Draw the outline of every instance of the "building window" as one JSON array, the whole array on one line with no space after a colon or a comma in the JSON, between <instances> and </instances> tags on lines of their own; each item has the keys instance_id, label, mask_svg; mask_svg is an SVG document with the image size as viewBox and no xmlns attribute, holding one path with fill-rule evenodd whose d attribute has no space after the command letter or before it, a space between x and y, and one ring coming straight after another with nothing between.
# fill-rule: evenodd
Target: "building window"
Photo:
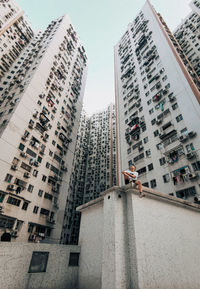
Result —
<instances>
[{"instance_id":1,"label":"building window","mask_svg":"<svg viewBox=\"0 0 200 289\"><path fill-rule=\"evenodd\" d=\"M47 193L48 192L45 192L44 197L44 198L52 201L53 197L52 195Z\"/></svg>"},{"instance_id":2,"label":"building window","mask_svg":"<svg viewBox=\"0 0 200 289\"><path fill-rule=\"evenodd\" d=\"M28 202L24 202L22 206L22 210L27 210L29 203Z\"/></svg>"},{"instance_id":3,"label":"building window","mask_svg":"<svg viewBox=\"0 0 200 289\"><path fill-rule=\"evenodd\" d=\"M192 163L192 167L194 171L196 171L200 170L200 161L196 161L198 162Z\"/></svg>"},{"instance_id":4,"label":"building window","mask_svg":"<svg viewBox=\"0 0 200 289\"><path fill-rule=\"evenodd\" d=\"M41 214L48 216L50 212L50 211L43 208L41 208L40 213Z\"/></svg>"},{"instance_id":5,"label":"building window","mask_svg":"<svg viewBox=\"0 0 200 289\"><path fill-rule=\"evenodd\" d=\"M42 197L43 193L43 190L40 189L38 192L38 196L41 197Z\"/></svg>"},{"instance_id":6,"label":"building window","mask_svg":"<svg viewBox=\"0 0 200 289\"><path fill-rule=\"evenodd\" d=\"M172 109L174 110L178 108L178 104L176 103L172 105Z\"/></svg>"},{"instance_id":7,"label":"building window","mask_svg":"<svg viewBox=\"0 0 200 289\"><path fill-rule=\"evenodd\" d=\"M163 147L164 146L160 143L156 145L156 148L159 150L161 150Z\"/></svg>"},{"instance_id":8,"label":"building window","mask_svg":"<svg viewBox=\"0 0 200 289\"><path fill-rule=\"evenodd\" d=\"M181 135L188 135L188 131L187 128L185 128L180 131Z\"/></svg>"},{"instance_id":9,"label":"building window","mask_svg":"<svg viewBox=\"0 0 200 289\"><path fill-rule=\"evenodd\" d=\"M128 166L131 166L133 164L132 160L129 160L128 162Z\"/></svg>"},{"instance_id":10,"label":"building window","mask_svg":"<svg viewBox=\"0 0 200 289\"><path fill-rule=\"evenodd\" d=\"M143 125L142 128L142 132L145 132L146 130L146 125Z\"/></svg>"},{"instance_id":11,"label":"building window","mask_svg":"<svg viewBox=\"0 0 200 289\"><path fill-rule=\"evenodd\" d=\"M46 164L46 168L50 168L50 163L47 162Z\"/></svg>"},{"instance_id":12,"label":"building window","mask_svg":"<svg viewBox=\"0 0 200 289\"><path fill-rule=\"evenodd\" d=\"M183 120L182 114L181 114L176 117L176 121L179 122L182 120Z\"/></svg>"},{"instance_id":13,"label":"building window","mask_svg":"<svg viewBox=\"0 0 200 289\"><path fill-rule=\"evenodd\" d=\"M21 201L21 200L14 198L9 196L7 202L8 203L12 205L18 206L19 208Z\"/></svg>"},{"instance_id":14,"label":"building window","mask_svg":"<svg viewBox=\"0 0 200 289\"><path fill-rule=\"evenodd\" d=\"M159 159L160 165L161 166L165 164L166 162L166 160L164 156L163 158L161 158Z\"/></svg>"},{"instance_id":15,"label":"building window","mask_svg":"<svg viewBox=\"0 0 200 289\"><path fill-rule=\"evenodd\" d=\"M69 265L67 266L79 266L79 257L80 253L74 253L70 252L69 261Z\"/></svg>"},{"instance_id":16,"label":"building window","mask_svg":"<svg viewBox=\"0 0 200 289\"><path fill-rule=\"evenodd\" d=\"M164 183L168 183L170 180L170 176L168 172L167 174L163 175L163 179Z\"/></svg>"},{"instance_id":17,"label":"building window","mask_svg":"<svg viewBox=\"0 0 200 289\"><path fill-rule=\"evenodd\" d=\"M37 160L40 164L42 162L42 158L39 156L38 156Z\"/></svg>"},{"instance_id":18,"label":"building window","mask_svg":"<svg viewBox=\"0 0 200 289\"><path fill-rule=\"evenodd\" d=\"M8 174L7 173L5 180L6 182L10 183L13 177L12 175Z\"/></svg>"},{"instance_id":19,"label":"building window","mask_svg":"<svg viewBox=\"0 0 200 289\"><path fill-rule=\"evenodd\" d=\"M37 252L35 250L32 254L32 256L30 264L28 273L35 273L46 272L47 264L48 262L49 252L43 252L41 251Z\"/></svg>"},{"instance_id":20,"label":"building window","mask_svg":"<svg viewBox=\"0 0 200 289\"><path fill-rule=\"evenodd\" d=\"M148 165L148 170L150 171L154 169L153 164L154 163L152 163Z\"/></svg>"},{"instance_id":21,"label":"building window","mask_svg":"<svg viewBox=\"0 0 200 289\"><path fill-rule=\"evenodd\" d=\"M27 190L32 193L33 191L34 186L30 184L29 185Z\"/></svg>"},{"instance_id":22,"label":"building window","mask_svg":"<svg viewBox=\"0 0 200 289\"><path fill-rule=\"evenodd\" d=\"M38 171L34 169L33 174L34 177L37 177L38 173Z\"/></svg>"},{"instance_id":23,"label":"building window","mask_svg":"<svg viewBox=\"0 0 200 289\"><path fill-rule=\"evenodd\" d=\"M20 143L19 148L22 152L23 151L25 147L22 143Z\"/></svg>"},{"instance_id":24,"label":"building window","mask_svg":"<svg viewBox=\"0 0 200 289\"><path fill-rule=\"evenodd\" d=\"M38 212L39 207L38 206L34 206L33 213L37 214Z\"/></svg>"},{"instance_id":25,"label":"building window","mask_svg":"<svg viewBox=\"0 0 200 289\"><path fill-rule=\"evenodd\" d=\"M155 131L154 132L154 137L158 136L159 135L159 131L157 130Z\"/></svg>"},{"instance_id":26,"label":"building window","mask_svg":"<svg viewBox=\"0 0 200 289\"><path fill-rule=\"evenodd\" d=\"M140 175L146 172L146 167L144 167L138 170L137 171L139 175Z\"/></svg>"},{"instance_id":27,"label":"building window","mask_svg":"<svg viewBox=\"0 0 200 289\"><path fill-rule=\"evenodd\" d=\"M151 188L153 188L157 186L156 181L156 179L154 179L150 181Z\"/></svg>"},{"instance_id":28,"label":"building window","mask_svg":"<svg viewBox=\"0 0 200 289\"><path fill-rule=\"evenodd\" d=\"M187 145L186 146L187 153L189 153L195 150L194 145L193 147L193 143L191 143Z\"/></svg>"},{"instance_id":29,"label":"building window","mask_svg":"<svg viewBox=\"0 0 200 289\"><path fill-rule=\"evenodd\" d=\"M5 193L0 191L0 203L2 203L4 199L5 195Z\"/></svg>"},{"instance_id":30,"label":"building window","mask_svg":"<svg viewBox=\"0 0 200 289\"><path fill-rule=\"evenodd\" d=\"M149 110L149 114L151 115L154 111L154 109L153 108Z\"/></svg>"},{"instance_id":31,"label":"building window","mask_svg":"<svg viewBox=\"0 0 200 289\"><path fill-rule=\"evenodd\" d=\"M151 155L151 150L149 149L144 153L146 153L146 157L152 156Z\"/></svg>"},{"instance_id":32,"label":"building window","mask_svg":"<svg viewBox=\"0 0 200 289\"><path fill-rule=\"evenodd\" d=\"M162 82L163 81L167 80L167 75L166 75L162 78Z\"/></svg>"},{"instance_id":33,"label":"building window","mask_svg":"<svg viewBox=\"0 0 200 289\"><path fill-rule=\"evenodd\" d=\"M46 182L47 177L44 175L42 177L42 181L45 182Z\"/></svg>"},{"instance_id":34,"label":"building window","mask_svg":"<svg viewBox=\"0 0 200 289\"><path fill-rule=\"evenodd\" d=\"M176 192L176 196L179 198L186 199L191 196L195 196L196 194L196 189L193 185L193 187L187 188Z\"/></svg>"}]
</instances>

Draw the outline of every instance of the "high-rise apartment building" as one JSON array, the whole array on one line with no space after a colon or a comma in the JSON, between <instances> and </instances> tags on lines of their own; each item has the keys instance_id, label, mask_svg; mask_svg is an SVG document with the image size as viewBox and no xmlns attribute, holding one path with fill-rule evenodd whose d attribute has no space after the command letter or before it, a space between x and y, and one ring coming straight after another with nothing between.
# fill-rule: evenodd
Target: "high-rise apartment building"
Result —
<instances>
[{"instance_id":1,"label":"high-rise apartment building","mask_svg":"<svg viewBox=\"0 0 200 289\"><path fill-rule=\"evenodd\" d=\"M115 113L115 107L112 103L108 108L98 113L93 114L89 119L83 111L78 134L74 160L72 176L70 182L70 190L67 198L61 243L68 244L77 244L78 240L80 224L80 212L76 212L76 207L82 204L97 198L99 197L100 193L117 184L116 171L117 167L116 162L117 162L116 149L116 136Z\"/></svg>"},{"instance_id":2,"label":"high-rise apartment building","mask_svg":"<svg viewBox=\"0 0 200 289\"><path fill-rule=\"evenodd\" d=\"M176 29L174 35L184 53L190 62L195 71L199 78L200 76L200 2L193 0L191 7L192 7L192 11L182 22ZM199 4L199 9L198 6L198 2Z\"/></svg>"},{"instance_id":3,"label":"high-rise apartment building","mask_svg":"<svg viewBox=\"0 0 200 289\"><path fill-rule=\"evenodd\" d=\"M193 0L190 2L190 6L194 12L196 12L199 16L200 14L200 1L198 0Z\"/></svg>"},{"instance_id":4,"label":"high-rise apartment building","mask_svg":"<svg viewBox=\"0 0 200 289\"><path fill-rule=\"evenodd\" d=\"M128 26L127 30L114 48L115 65L116 106L117 132L119 161L118 170L119 183L123 185L123 177L120 172L132 164L135 164L140 175L139 177L144 186L148 186L164 192L173 194L181 198L194 200L194 196L200 196L200 182L199 178L200 162L199 156L200 130L199 126L200 116L199 104L200 100L200 84L198 76L181 47L167 26L160 14L156 12L148 0L142 9L136 17Z\"/></svg>"},{"instance_id":5,"label":"high-rise apartment building","mask_svg":"<svg viewBox=\"0 0 200 289\"><path fill-rule=\"evenodd\" d=\"M24 48L30 41L33 36L33 32L25 16L23 11L17 4L14 0L2 0L0 3L0 81L4 74L8 71L16 59L17 59Z\"/></svg>"},{"instance_id":6,"label":"high-rise apartment building","mask_svg":"<svg viewBox=\"0 0 200 289\"><path fill-rule=\"evenodd\" d=\"M30 43L19 56L3 79L1 87L0 126L0 203L1 207L0 220L0 230L6 227L12 230L12 236L18 241L33 241L39 239L45 239L54 242L59 242L63 223L64 213L69 185L81 110L87 71L87 57L68 16L64 16L50 23L44 33L41 32L32 39Z\"/></svg>"}]
</instances>

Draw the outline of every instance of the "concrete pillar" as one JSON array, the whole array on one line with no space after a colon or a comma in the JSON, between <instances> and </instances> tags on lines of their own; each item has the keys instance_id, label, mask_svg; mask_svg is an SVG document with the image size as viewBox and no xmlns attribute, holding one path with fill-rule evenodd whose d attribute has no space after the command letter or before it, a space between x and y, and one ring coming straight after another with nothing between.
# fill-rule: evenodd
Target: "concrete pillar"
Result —
<instances>
[{"instance_id":1,"label":"concrete pillar","mask_svg":"<svg viewBox=\"0 0 200 289\"><path fill-rule=\"evenodd\" d=\"M127 232L126 201L126 194L122 191L124 190L116 189L113 191L109 192L104 195L104 210L103 214L104 218L103 235L103 246L102 269L102 289L131 289L130 284L130 280L128 256L127 246L128 246Z\"/></svg>"}]
</instances>

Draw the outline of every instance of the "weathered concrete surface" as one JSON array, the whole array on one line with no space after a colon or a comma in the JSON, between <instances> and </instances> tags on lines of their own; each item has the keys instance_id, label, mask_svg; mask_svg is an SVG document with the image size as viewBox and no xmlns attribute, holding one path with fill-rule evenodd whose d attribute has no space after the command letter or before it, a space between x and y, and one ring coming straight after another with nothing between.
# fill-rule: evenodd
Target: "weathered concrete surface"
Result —
<instances>
[{"instance_id":1,"label":"weathered concrete surface","mask_svg":"<svg viewBox=\"0 0 200 289\"><path fill-rule=\"evenodd\" d=\"M199 244L200 236L200 211L199 206L177 198L145 188L146 197L141 199L138 196L138 191L129 186L121 188L115 187L104 192L98 200L90 202L78 208L82 213L80 237L81 252L82 258L80 263L79 278L80 282L84 279L84 283L80 284L80 289L179 289L200 289L199 271L200 261L200 248Z\"/></svg>"},{"instance_id":2,"label":"weathered concrete surface","mask_svg":"<svg viewBox=\"0 0 200 289\"><path fill-rule=\"evenodd\" d=\"M3 289L76 289L77 287L78 271L78 267L68 267L70 252L80 252L80 247L76 246L52 245L43 244L11 243L0 243L0 288ZM48 261L46 273L28 273L30 261L31 261L33 251L45 251L49 252L49 257Z\"/></svg>"},{"instance_id":3,"label":"weathered concrete surface","mask_svg":"<svg viewBox=\"0 0 200 289\"><path fill-rule=\"evenodd\" d=\"M79 265L79 280L78 284L80 289L100 289L101 287L102 266L103 266L102 262L102 258L103 234L102 236L103 228L103 205L101 201L104 198L99 198L97 202L95 200L91 202L93 204L84 216L84 220L81 225L79 241L80 246L82 251L80 256Z\"/></svg>"}]
</instances>

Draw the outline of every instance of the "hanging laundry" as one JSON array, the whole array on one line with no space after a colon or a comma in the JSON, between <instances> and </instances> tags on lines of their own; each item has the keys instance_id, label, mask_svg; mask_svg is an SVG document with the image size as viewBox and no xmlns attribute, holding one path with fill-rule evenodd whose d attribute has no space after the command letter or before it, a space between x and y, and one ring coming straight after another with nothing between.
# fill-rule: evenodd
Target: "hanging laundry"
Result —
<instances>
[{"instance_id":1,"label":"hanging laundry","mask_svg":"<svg viewBox=\"0 0 200 289\"><path fill-rule=\"evenodd\" d=\"M131 126L131 131L135 130L138 126L138 124L135 124L132 128Z\"/></svg>"}]
</instances>

